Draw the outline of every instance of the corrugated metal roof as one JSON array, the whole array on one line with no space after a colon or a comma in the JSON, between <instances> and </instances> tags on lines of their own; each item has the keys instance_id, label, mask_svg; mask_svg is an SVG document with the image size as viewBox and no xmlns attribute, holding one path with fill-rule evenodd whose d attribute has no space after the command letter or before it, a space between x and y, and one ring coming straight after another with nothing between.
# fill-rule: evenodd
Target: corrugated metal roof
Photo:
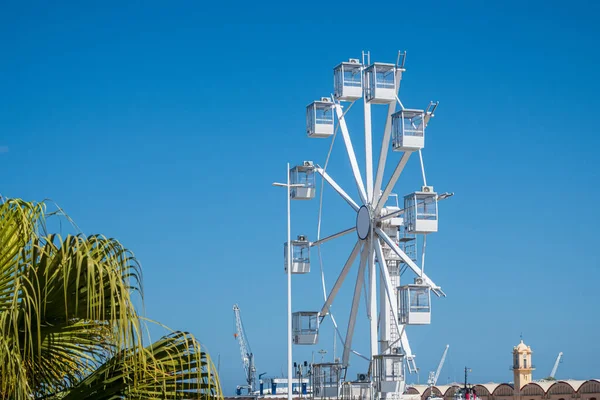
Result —
<instances>
[{"instance_id":1,"label":"corrugated metal roof","mask_svg":"<svg viewBox=\"0 0 600 400\"><path fill-rule=\"evenodd\" d=\"M525 387L529 385L536 385L540 387L543 391L545 394L551 385L552 386L556 381L533 381L535 382L530 382L524 385L520 388L522 392L523 389L524 390Z\"/></svg>"},{"instance_id":2,"label":"corrugated metal roof","mask_svg":"<svg viewBox=\"0 0 600 400\"><path fill-rule=\"evenodd\" d=\"M565 383L569 385L576 391L587 381L585 380L559 380L554 383Z\"/></svg>"},{"instance_id":3,"label":"corrugated metal roof","mask_svg":"<svg viewBox=\"0 0 600 400\"><path fill-rule=\"evenodd\" d=\"M407 389L412 388L419 392L417 393L423 394L427 388L430 386L426 385L422 385L419 384L415 385L409 385L407 388Z\"/></svg>"},{"instance_id":4,"label":"corrugated metal roof","mask_svg":"<svg viewBox=\"0 0 600 400\"><path fill-rule=\"evenodd\" d=\"M490 383L478 384L473 385L476 386L481 386L485 388L489 393L491 395L498 386L502 384L500 383L488 382ZM480 394L478 391L478 395Z\"/></svg>"}]
</instances>

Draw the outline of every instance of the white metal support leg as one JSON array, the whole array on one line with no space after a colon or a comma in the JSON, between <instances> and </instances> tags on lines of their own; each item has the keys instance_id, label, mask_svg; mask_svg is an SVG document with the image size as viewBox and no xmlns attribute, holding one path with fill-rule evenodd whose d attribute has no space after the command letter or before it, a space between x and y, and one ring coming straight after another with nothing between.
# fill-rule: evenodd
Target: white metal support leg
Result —
<instances>
[{"instance_id":1,"label":"white metal support leg","mask_svg":"<svg viewBox=\"0 0 600 400\"><path fill-rule=\"evenodd\" d=\"M371 113L371 107L370 103L365 102L364 107L364 120L365 142L365 152L366 162L365 166L366 172L366 184L367 198L370 203L373 199L373 171L372 148L372 136Z\"/></svg>"},{"instance_id":2,"label":"white metal support leg","mask_svg":"<svg viewBox=\"0 0 600 400\"><path fill-rule=\"evenodd\" d=\"M360 264L357 276L352 303L350 316L345 340L342 361L342 365L346 367L348 366L349 359L356 320L357 313L360 300L361 290L364 281L365 271L365 267L367 260L367 252L363 251L361 257Z\"/></svg>"},{"instance_id":3,"label":"white metal support leg","mask_svg":"<svg viewBox=\"0 0 600 400\"><path fill-rule=\"evenodd\" d=\"M378 337L377 326L378 322L377 313L376 281L377 277L375 263L374 264L375 257L373 245L374 237L373 232L369 241L369 251L368 255L369 263L369 289L368 293L369 297L370 318L370 346L371 358L378 353Z\"/></svg>"},{"instance_id":4,"label":"white metal support leg","mask_svg":"<svg viewBox=\"0 0 600 400\"><path fill-rule=\"evenodd\" d=\"M377 240L375 244L375 248L377 256L379 260L380 274L383 279L385 291L385 295L391 310L391 313L393 317L393 321L388 321L388 327L390 324L390 322L396 325L398 332L402 333L405 329L400 330L400 326L398 324L398 320L397 299L395 293L395 288L393 288L391 284L391 280L383 254L381 243ZM385 315L386 320L389 318L389 314Z\"/></svg>"}]
</instances>

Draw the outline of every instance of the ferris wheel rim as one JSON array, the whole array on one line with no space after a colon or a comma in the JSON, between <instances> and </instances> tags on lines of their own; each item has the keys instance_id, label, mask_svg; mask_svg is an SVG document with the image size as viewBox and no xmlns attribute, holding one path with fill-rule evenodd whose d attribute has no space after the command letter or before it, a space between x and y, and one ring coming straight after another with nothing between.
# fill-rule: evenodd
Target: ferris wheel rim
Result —
<instances>
[{"instance_id":1,"label":"ferris wheel rim","mask_svg":"<svg viewBox=\"0 0 600 400\"><path fill-rule=\"evenodd\" d=\"M339 94L337 85L335 96L331 95L331 101L321 97L321 106L331 104L332 113L331 125L333 126L333 115L338 116L335 131L312 131L308 136L320 137L333 136L324 169L316 165L315 171L322 177L321 190L326 181L356 213L356 226L321 239L321 225L323 189L321 193L317 239L311 246L316 245L318 249L325 303L319 314L323 319L327 314L331 316L334 326L344 345L343 365L347 366L350 353L356 353L351 347L357 315L357 305L361 296L361 288L365 289L364 296L367 302L367 315L370 320L371 342L371 357L391 351L394 344L400 340L404 350L409 369L416 367L407 337L404 322L400 325L398 317L399 308L393 284L399 285L398 264L392 264L395 272L388 270L388 257L393 253L400 258L392 258L406 264L413 272L424 279L437 296L446 294L424 273L424 245L421 257L421 268L416 264L417 256L410 252L410 258L388 235L390 226L402 226L402 222L392 221L392 217L402 220L400 216L404 211L386 204L412 153L418 151L423 179L423 186L427 186L421 149L418 144L396 144L396 116L401 113L403 125L405 108L398 96L404 65L405 52L400 65L398 60L394 67L395 91L393 98L388 95L375 99L373 94L366 94L369 86L361 80L362 96ZM353 230L357 231L358 239L330 292L326 294L325 278L320 245L345 235ZM360 252L360 259L346 338L342 338L330 308L340 287L358 257ZM335 139L339 130L341 134L360 201L355 201L326 171ZM362 101L365 120L364 128L365 152L364 169L359 167L351 136L346 123L345 115L356 101ZM388 104L386 121L377 164L373 159L373 140L371 118L371 104ZM385 170L388 163L388 154L393 144L393 150L403 152L389 179L384 183ZM384 323L377 322L378 316L377 311L387 310L389 306L398 337L389 327L389 315L385 316ZM423 229L407 228L415 239L417 235L435 231L421 224ZM419 110L425 126L434 113L431 104L426 111ZM368 79L366 70L377 63L365 62L364 57L361 67L361 79ZM378 274L381 281L382 298L376 294L376 282ZM350 101L350 105L344 112L340 101ZM387 333L379 334L378 325L385 328ZM378 345L378 339L388 341L388 345ZM416 130L415 122L409 121ZM399 104L401 111L395 112ZM370 293L365 292L368 284ZM391 273L394 277L394 282L390 278Z\"/></svg>"}]
</instances>

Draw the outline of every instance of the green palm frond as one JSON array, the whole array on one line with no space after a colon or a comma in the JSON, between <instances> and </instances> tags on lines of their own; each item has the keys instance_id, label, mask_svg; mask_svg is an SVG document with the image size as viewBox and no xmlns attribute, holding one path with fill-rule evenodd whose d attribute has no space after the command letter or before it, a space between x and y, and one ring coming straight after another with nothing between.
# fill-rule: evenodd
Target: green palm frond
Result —
<instances>
[{"instance_id":1,"label":"green palm frond","mask_svg":"<svg viewBox=\"0 0 600 400\"><path fill-rule=\"evenodd\" d=\"M42 396L66 389L79 382L90 374L109 357L114 353L114 345L112 339L112 330L108 324L100 324L94 321L77 321L54 326L46 326L42 328L42 339L39 350L40 356L28 364L31 384L37 396Z\"/></svg>"},{"instance_id":2,"label":"green palm frond","mask_svg":"<svg viewBox=\"0 0 600 400\"><path fill-rule=\"evenodd\" d=\"M16 396L18 391L21 396L31 391L27 373L24 368L25 362L18 346L15 345L20 334L18 323L19 315L21 283L20 279L29 264L22 262L25 253L31 249L31 244L38 236L40 221L44 214L45 208L42 204L27 203L21 200L10 200L0 205L0 394L2 398Z\"/></svg>"},{"instance_id":3,"label":"green palm frond","mask_svg":"<svg viewBox=\"0 0 600 400\"><path fill-rule=\"evenodd\" d=\"M22 270L18 260L22 251L37 237L38 228L40 220L44 213L44 206L32 204L19 200L10 200L0 205L0 312L9 310L14 300L15 285L17 276Z\"/></svg>"},{"instance_id":4,"label":"green palm frond","mask_svg":"<svg viewBox=\"0 0 600 400\"><path fill-rule=\"evenodd\" d=\"M222 398L220 386L214 366L207 352L201 350L201 346L192 335L182 332L174 332L144 349L143 353L148 367L135 385L130 384L134 381L127 359L134 357L134 350L127 350L117 354L74 388L59 394L55 397L65 400L86 399L100 400L119 399L215 399Z\"/></svg>"},{"instance_id":5,"label":"green palm frond","mask_svg":"<svg viewBox=\"0 0 600 400\"><path fill-rule=\"evenodd\" d=\"M222 398L217 376L209 356L192 336L186 333L176 332L147 347L142 346L141 320L135 309L133 297L136 292L142 295L141 269L133 254L116 240L100 236L69 235L63 238L45 233L46 209L45 203L31 203L20 200L9 200L0 205L0 399L27 398L41 399L76 398L196 399L201 398Z\"/></svg>"}]
</instances>

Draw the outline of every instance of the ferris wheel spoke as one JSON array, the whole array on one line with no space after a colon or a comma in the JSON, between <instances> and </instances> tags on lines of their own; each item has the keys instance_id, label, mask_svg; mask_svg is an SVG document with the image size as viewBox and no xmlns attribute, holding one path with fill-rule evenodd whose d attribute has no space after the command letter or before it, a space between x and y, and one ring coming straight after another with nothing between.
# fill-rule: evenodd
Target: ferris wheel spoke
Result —
<instances>
[{"instance_id":1,"label":"ferris wheel spoke","mask_svg":"<svg viewBox=\"0 0 600 400\"><path fill-rule=\"evenodd\" d=\"M361 176L356 157L345 120L341 106L339 103L335 103L335 108L339 124L340 129L345 145L346 149L360 197L363 203L363 204L367 204L367 197L365 191L365 187Z\"/></svg>"},{"instance_id":2,"label":"ferris wheel spoke","mask_svg":"<svg viewBox=\"0 0 600 400\"><path fill-rule=\"evenodd\" d=\"M343 236L356 230L356 226L349 228L319 240L310 243L310 247L317 246L318 246L326 242L337 238Z\"/></svg>"},{"instance_id":3,"label":"ferris wheel spoke","mask_svg":"<svg viewBox=\"0 0 600 400\"><path fill-rule=\"evenodd\" d=\"M391 136L392 120L392 115L395 111L396 102L388 104L388 110L386 122L381 147L378 164L374 186L374 201L377 201L379 199L383 178L389 145Z\"/></svg>"},{"instance_id":4,"label":"ferris wheel spoke","mask_svg":"<svg viewBox=\"0 0 600 400\"><path fill-rule=\"evenodd\" d=\"M399 248L397 244L384 232L380 228L376 228L376 232L379 237L392 249L413 272L424 280L431 288L434 293L439 296L445 296L444 292L425 274L424 274L419 266Z\"/></svg>"},{"instance_id":5,"label":"ferris wheel spoke","mask_svg":"<svg viewBox=\"0 0 600 400\"><path fill-rule=\"evenodd\" d=\"M402 157L395 169L382 194L377 203L375 210L375 215L378 215L381 209L386 202L390 193L394 187L402 172L412 152L404 152Z\"/></svg>"},{"instance_id":6,"label":"ferris wheel spoke","mask_svg":"<svg viewBox=\"0 0 600 400\"><path fill-rule=\"evenodd\" d=\"M329 309L351 268L358 254L361 247L361 242L357 241L339 276L331 290L322 309L321 308L320 316L323 317L329 313Z\"/></svg>"},{"instance_id":7,"label":"ferris wheel spoke","mask_svg":"<svg viewBox=\"0 0 600 400\"><path fill-rule=\"evenodd\" d=\"M369 362L371 361L371 359L363 355L355 350L351 350L352 353L356 355Z\"/></svg>"},{"instance_id":8,"label":"ferris wheel spoke","mask_svg":"<svg viewBox=\"0 0 600 400\"><path fill-rule=\"evenodd\" d=\"M358 213L359 207L353 199L333 180L330 175L321 168L315 168L315 171L320 174L341 197Z\"/></svg>"},{"instance_id":9,"label":"ferris wheel spoke","mask_svg":"<svg viewBox=\"0 0 600 400\"><path fill-rule=\"evenodd\" d=\"M365 274L364 272L368 254L364 247L369 244L365 244L361 255L360 264L356 281L355 286L347 332L345 341L344 342L344 348L342 360L342 365L347 367L349 359L356 320L360 298L362 285L363 285Z\"/></svg>"}]
</instances>

